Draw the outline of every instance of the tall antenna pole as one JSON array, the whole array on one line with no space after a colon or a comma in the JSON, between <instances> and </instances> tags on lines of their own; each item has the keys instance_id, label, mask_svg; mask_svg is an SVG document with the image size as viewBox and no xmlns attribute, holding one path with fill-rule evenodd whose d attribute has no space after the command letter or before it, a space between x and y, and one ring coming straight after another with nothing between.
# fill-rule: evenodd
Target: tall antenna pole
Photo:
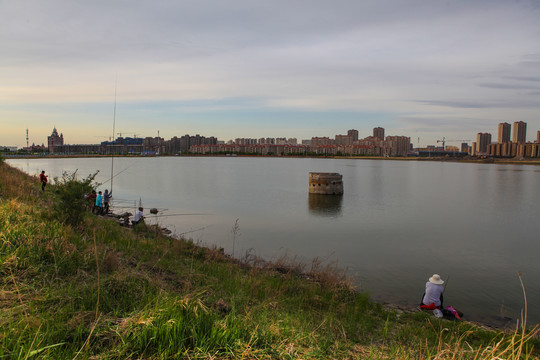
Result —
<instances>
[{"instance_id":1,"label":"tall antenna pole","mask_svg":"<svg viewBox=\"0 0 540 360\"><path fill-rule=\"evenodd\" d=\"M115 87L114 104L113 119L112 138L114 142L115 130L115 125L116 109L117 89L117 77L115 80ZM111 181L110 179L111 187L111 193L113 189L113 183L114 163L114 155L112 151L111 154Z\"/></svg>"},{"instance_id":2,"label":"tall antenna pole","mask_svg":"<svg viewBox=\"0 0 540 360\"><path fill-rule=\"evenodd\" d=\"M28 149L29 146L29 130L27 127L26 132L26 143Z\"/></svg>"}]
</instances>

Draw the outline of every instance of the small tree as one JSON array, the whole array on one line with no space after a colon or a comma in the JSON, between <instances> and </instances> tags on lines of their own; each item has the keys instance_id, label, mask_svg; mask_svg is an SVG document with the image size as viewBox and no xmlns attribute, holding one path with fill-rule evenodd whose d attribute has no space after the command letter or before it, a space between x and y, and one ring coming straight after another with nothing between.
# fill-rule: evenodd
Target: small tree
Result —
<instances>
[{"instance_id":1,"label":"small tree","mask_svg":"<svg viewBox=\"0 0 540 360\"><path fill-rule=\"evenodd\" d=\"M56 198L53 207L53 215L59 220L73 226L77 226L82 222L84 215L88 208L88 202L87 197L98 184L92 184L98 172L88 175L84 180L77 180L77 170L72 173L68 172L64 172L60 181L55 177L56 192Z\"/></svg>"}]
</instances>

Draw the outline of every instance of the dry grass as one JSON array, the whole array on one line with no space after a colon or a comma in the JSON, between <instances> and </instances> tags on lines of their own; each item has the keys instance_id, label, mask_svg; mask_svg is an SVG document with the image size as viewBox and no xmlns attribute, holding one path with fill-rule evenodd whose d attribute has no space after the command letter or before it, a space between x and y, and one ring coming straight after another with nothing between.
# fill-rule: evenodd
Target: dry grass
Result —
<instances>
[{"instance_id":1,"label":"dry grass","mask_svg":"<svg viewBox=\"0 0 540 360\"><path fill-rule=\"evenodd\" d=\"M319 258L314 258L309 265L297 256L291 257L285 254L276 259L271 261L262 259L251 251L247 251L244 256L240 259L240 263L250 268L254 273L260 270L280 273L283 275L292 275L302 277L318 284L323 287L331 289L340 288L345 288L350 290L354 290L352 279L347 276L347 269L340 268L337 261L327 262Z\"/></svg>"},{"instance_id":2,"label":"dry grass","mask_svg":"<svg viewBox=\"0 0 540 360\"><path fill-rule=\"evenodd\" d=\"M475 348L468 342L469 336L473 335L474 331L470 331L457 338L453 338L444 342L442 332L436 352L432 358L435 359L505 359L509 360L526 359L535 359L538 357L533 354L533 348L527 345L531 339L538 335L538 326L530 330L525 332L518 330L510 334L501 334L493 340L492 344Z\"/></svg>"},{"instance_id":3,"label":"dry grass","mask_svg":"<svg viewBox=\"0 0 540 360\"><path fill-rule=\"evenodd\" d=\"M0 196L7 198L20 198L26 201L33 201L36 199L40 198L41 190L39 178L36 176L22 176L20 171L0 161L0 172L2 177L2 181L0 184Z\"/></svg>"}]
</instances>

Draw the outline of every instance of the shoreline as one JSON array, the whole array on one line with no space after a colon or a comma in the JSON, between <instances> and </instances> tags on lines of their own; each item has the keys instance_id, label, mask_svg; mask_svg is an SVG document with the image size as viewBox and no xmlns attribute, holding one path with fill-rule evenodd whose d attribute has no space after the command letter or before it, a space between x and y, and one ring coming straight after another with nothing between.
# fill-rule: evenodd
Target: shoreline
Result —
<instances>
[{"instance_id":1,"label":"shoreline","mask_svg":"<svg viewBox=\"0 0 540 360\"><path fill-rule=\"evenodd\" d=\"M490 331L497 331L510 332L515 330L517 320L510 318L503 325L503 321L499 322L495 322L472 320L467 319L467 314L464 314L465 319L457 322L465 323ZM412 307L403 304L386 302L378 300L370 295L369 291L359 291L355 289L354 291L359 294L365 293L369 295L369 301L375 304L377 304L390 311L394 311L398 314L406 313L410 314L419 313L425 313L433 316L431 311L427 311L421 310L417 307ZM231 264L235 264L252 269L257 269L255 265L234 257L230 254L226 254L223 248L216 248ZM173 241L182 241L189 240L189 238L179 238L175 236L173 231L167 228L160 227L158 224L145 224L150 227L157 227L163 236ZM281 269L282 266L264 258L258 258L258 262L264 263L263 268L270 265L270 268L276 268L278 272L285 271L292 271L286 267L294 267L294 264L290 264L284 267L285 270ZM123 226L120 222L122 218L126 214L116 214L112 212L102 215L96 215L104 219L115 220L119 226ZM308 271L300 271L297 275L303 278L307 281L313 282L317 282ZM193 243L197 246L210 251L216 250L211 246L203 244L199 244ZM350 278L346 277L345 282L350 282ZM337 272L342 272L344 269L337 269ZM133 229L131 225L127 227Z\"/></svg>"}]
</instances>

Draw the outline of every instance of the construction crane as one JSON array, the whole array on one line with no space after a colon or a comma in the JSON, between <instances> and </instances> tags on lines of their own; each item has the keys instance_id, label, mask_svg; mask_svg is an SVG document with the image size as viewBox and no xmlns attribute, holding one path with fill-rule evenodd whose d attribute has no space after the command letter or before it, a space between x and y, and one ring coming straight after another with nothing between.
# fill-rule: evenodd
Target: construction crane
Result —
<instances>
[{"instance_id":1,"label":"construction crane","mask_svg":"<svg viewBox=\"0 0 540 360\"><path fill-rule=\"evenodd\" d=\"M96 138L104 138L109 140L107 141L112 141L112 137L110 136L93 136Z\"/></svg>"},{"instance_id":2,"label":"construction crane","mask_svg":"<svg viewBox=\"0 0 540 360\"><path fill-rule=\"evenodd\" d=\"M122 133L126 134L126 133L130 134L133 133L133 138L137 138L138 135L140 135L131 131L123 131L125 132L121 132L115 133L120 137L122 137Z\"/></svg>"},{"instance_id":3,"label":"construction crane","mask_svg":"<svg viewBox=\"0 0 540 360\"><path fill-rule=\"evenodd\" d=\"M445 146L446 142L469 142L472 140L446 140L444 136L442 140L437 140L437 143L442 143L443 151L446 147Z\"/></svg>"}]
</instances>

